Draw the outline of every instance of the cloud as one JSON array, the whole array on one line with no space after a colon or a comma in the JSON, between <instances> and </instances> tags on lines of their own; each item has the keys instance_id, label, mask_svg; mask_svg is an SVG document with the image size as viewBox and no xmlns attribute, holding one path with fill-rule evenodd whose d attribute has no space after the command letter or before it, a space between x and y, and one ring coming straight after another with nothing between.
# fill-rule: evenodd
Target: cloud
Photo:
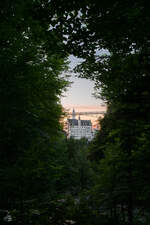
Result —
<instances>
[{"instance_id":1,"label":"cloud","mask_svg":"<svg viewBox=\"0 0 150 225\"><path fill-rule=\"evenodd\" d=\"M87 112L91 111L89 112L98 111L106 111L106 106L102 104L100 105L66 105L63 107L71 112L73 109L74 108L76 112Z\"/></svg>"}]
</instances>

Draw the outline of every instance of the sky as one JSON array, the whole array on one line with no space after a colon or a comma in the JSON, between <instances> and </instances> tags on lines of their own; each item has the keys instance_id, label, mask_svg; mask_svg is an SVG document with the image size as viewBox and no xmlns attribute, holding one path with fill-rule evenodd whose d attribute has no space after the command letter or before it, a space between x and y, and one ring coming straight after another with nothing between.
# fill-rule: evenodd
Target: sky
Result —
<instances>
[{"instance_id":1,"label":"sky","mask_svg":"<svg viewBox=\"0 0 150 225\"><path fill-rule=\"evenodd\" d=\"M77 78L74 73L69 74L71 75L69 81L73 82L72 83L68 88L67 92L64 93L64 97L61 98L61 102L66 111L71 112L72 112L73 108L77 112L85 112L102 111L106 111L106 107L101 99L97 99L93 96L94 90L94 82L90 80L85 79ZM102 119L103 115L102 114L90 115L92 114L89 115L82 115L81 114L80 119L87 120L91 120L93 128L97 128L99 129L98 121L101 116ZM82 59L79 59L71 55L69 58L70 64L70 69L73 69L78 63L82 61ZM78 116L76 116L76 119L78 119ZM70 118L72 117L70 114ZM67 119L66 117L65 120Z\"/></svg>"},{"instance_id":2,"label":"sky","mask_svg":"<svg viewBox=\"0 0 150 225\"><path fill-rule=\"evenodd\" d=\"M93 96L94 90L94 82L91 81L86 79L77 78L74 73L71 73L71 77L70 77L69 81L73 82L70 87L69 86L67 92L64 93L64 97L62 97L61 102L64 108L69 109L67 110L72 111L73 107L76 111L100 111L101 109L102 100L98 99L97 99ZM69 58L70 64L70 68L73 69L78 63L82 61L82 59L79 59L71 55Z\"/></svg>"}]
</instances>

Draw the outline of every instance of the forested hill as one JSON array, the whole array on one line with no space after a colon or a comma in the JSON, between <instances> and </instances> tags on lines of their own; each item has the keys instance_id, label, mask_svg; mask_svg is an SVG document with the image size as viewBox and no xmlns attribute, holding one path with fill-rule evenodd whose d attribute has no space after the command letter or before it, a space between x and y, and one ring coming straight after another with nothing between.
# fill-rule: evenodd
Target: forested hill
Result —
<instances>
[{"instance_id":1,"label":"forested hill","mask_svg":"<svg viewBox=\"0 0 150 225\"><path fill-rule=\"evenodd\" d=\"M85 0L81 1L73 0L35 0L17 1L5 0L0 3L0 41L1 45L0 54L0 108L0 224L19 224L46 225L50 224L107 225L148 225L150 221L149 203L150 184L149 180L150 168L149 164L150 158L150 141L149 137L150 131L150 61L150 23L149 0L107 0L103 1L93 0ZM82 58L82 63L74 69L78 76L93 80L95 84L96 95L107 102L108 110L103 120L100 121L101 130L90 144L84 139L77 141L72 139L66 140L60 122L64 114L60 101L61 96L68 86L67 76L64 75L68 68L67 58L70 54ZM105 48L109 54L105 55L99 53Z\"/></svg>"}]
</instances>

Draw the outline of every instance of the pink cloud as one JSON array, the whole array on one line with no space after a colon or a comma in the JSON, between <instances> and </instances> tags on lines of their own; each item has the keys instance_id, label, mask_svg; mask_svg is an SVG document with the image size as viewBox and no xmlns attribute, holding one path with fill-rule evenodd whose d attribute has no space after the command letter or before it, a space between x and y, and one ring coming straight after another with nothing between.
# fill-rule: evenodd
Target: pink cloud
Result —
<instances>
[{"instance_id":1,"label":"pink cloud","mask_svg":"<svg viewBox=\"0 0 150 225\"><path fill-rule=\"evenodd\" d=\"M96 105L67 105L63 107L67 110L67 111L72 112L73 108L74 108L76 112L81 112L96 111L106 111L106 106L102 104L98 106Z\"/></svg>"}]
</instances>

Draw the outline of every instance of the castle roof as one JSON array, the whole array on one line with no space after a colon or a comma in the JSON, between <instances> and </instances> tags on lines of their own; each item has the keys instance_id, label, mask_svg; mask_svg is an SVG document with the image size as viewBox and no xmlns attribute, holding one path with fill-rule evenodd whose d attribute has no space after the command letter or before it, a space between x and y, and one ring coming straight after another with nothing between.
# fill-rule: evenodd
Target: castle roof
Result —
<instances>
[{"instance_id":1,"label":"castle roof","mask_svg":"<svg viewBox=\"0 0 150 225\"><path fill-rule=\"evenodd\" d=\"M79 125L79 121L76 119L68 119L69 124L73 126L78 126ZM91 121L92 120L80 120L81 124L81 126L92 126Z\"/></svg>"},{"instance_id":2,"label":"castle roof","mask_svg":"<svg viewBox=\"0 0 150 225\"><path fill-rule=\"evenodd\" d=\"M76 119L68 119L69 124L74 126L78 126L78 120Z\"/></svg>"},{"instance_id":3,"label":"castle roof","mask_svg":"<svg viewBox=\"0 0 150 225\"><path fill-rule=\"evenodd\" d=\"M81 120L81 125L84 126L91 126L92 124L91 125L91 120Z\"/></svg>"}]
</instances>

